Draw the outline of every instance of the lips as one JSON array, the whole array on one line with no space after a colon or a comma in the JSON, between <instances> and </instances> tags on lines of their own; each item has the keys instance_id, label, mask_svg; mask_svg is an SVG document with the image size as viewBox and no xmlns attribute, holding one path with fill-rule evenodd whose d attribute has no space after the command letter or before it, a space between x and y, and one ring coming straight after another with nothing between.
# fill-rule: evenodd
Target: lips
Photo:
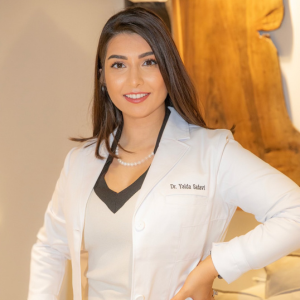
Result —
<instances>
[{"instance_id":1,"label":"lips","mask_svg":"<svg viewBox=\"0 0 300 300\"><path fill-rule=\"evenodd\" d=\"M147 99L147 98L150 94L151 93L146 93L148 94L143 97L134 99L130 98L125 95L124 96L126 100L130 102L135 104L140 103ZM144 93L136 93L139 94L146 94ZM131 95L133 94L132 92Z\"/></svg>"}]
</instances>

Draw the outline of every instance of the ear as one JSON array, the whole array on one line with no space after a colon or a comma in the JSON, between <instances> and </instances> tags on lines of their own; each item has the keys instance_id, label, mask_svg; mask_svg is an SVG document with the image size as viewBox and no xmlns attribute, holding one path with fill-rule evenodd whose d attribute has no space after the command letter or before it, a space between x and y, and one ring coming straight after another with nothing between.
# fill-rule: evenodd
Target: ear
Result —
<instances>
[{"instance_id":1,"label":"ear","mask_svg":"<svg viewBox=\"0 0 300 300\"><path fill-rule=\"evenodd\" d=\"M102 69L100 69L102 68L98 69L98 79L100 79Z\"/></svg>"}]
</instances>

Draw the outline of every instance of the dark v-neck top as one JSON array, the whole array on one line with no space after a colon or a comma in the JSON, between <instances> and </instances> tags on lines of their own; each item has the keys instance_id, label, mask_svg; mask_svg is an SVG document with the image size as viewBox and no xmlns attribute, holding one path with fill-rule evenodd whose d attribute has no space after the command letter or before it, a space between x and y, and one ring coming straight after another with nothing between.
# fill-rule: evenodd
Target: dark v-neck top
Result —
<instances>
[{"instance_id":1,"label":"dark v-neck top","mask_svg":"<svg viewBox=\"0 0 300 300\"><path fill-rule=\"evenodd\" d=\"M98 178L94 187L94 191L97 195L107 206L111 211L111 212L115 213L136 193L141 187L148 171L150 167L134 182L130 185L118 193L110 189L107 184L104 177L109 167L113 160L113 156L109 155L103 168ZM154 155L157 149L166 124L170 113L170 109L166 106L164 119L157 138L156 144L154 150ZM112 151L115 152L116 147L119 140L122 132L123 126L120 126L117 131L114 141L112 145Z\"/></svg>"}]
</instances>

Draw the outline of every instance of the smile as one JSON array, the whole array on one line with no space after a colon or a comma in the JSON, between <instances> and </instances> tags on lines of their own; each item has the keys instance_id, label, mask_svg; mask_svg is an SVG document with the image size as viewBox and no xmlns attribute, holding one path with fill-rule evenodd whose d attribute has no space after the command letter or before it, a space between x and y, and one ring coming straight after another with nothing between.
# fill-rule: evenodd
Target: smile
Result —
<instances>
[{"instance_id":1,"label":"smile","mask_svg":"<svg viewBox=\"0 0 300 300\"><path fill-rule=\"evenodd\" d=\"M138 99L143 97L149 94L145 93L143 94L129 94L124 96L131 98L132 99Z\"/></svg>"},{"instance_id":2,"label":"smile","mask_svg":"<svg viewBox=\"0 0 300 300\"><path fill-rule=\"evenodd\" d=\"M141 94L132 94L124 95L125 99L130 102L133 103L139 103L145 100L150 94L150 93L145 93Z\"/></svg>"}]
</instances>

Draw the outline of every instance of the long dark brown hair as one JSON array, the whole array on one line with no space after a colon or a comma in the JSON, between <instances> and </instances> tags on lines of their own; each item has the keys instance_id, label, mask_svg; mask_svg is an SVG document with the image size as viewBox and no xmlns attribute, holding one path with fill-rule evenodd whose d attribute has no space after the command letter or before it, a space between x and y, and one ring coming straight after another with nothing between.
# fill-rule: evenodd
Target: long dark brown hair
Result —
<instances>
[{"instance_id":1,"label":"long dark brown hair","mask_svg":"<svg viewBox=\"0 0 300 300\"><path fill-rule=\"evenodd\" d=\"M94 75L94 92L92 112L93 136L85 138L69 138L70 140L80 142L96 139L96 143L95 156L100 159L105 159L99 153L100 144L104 139L106 148L112 157L119 158L111 149L109 142L109 137L119 125L123 126L123 116L121 111L115 106L110 98L104 83L105 74L104 67L108 43L112 38L121 33L134 33L140 35L150 46L155 56L162 76L168 92L165 102L166 106L172 106L182 117L187 123L198 125L205 128L212 129L207 126L202 116L199 106L200 102L199 97L194 85L187 72L168 28L160 17L153 12L142 7L129 7L122 10L111 17L105 25L100 36L97 51ZM85 147L92 145L94 143L88 143ZM120 145L118 146L126 151ZM101 73L98 71L102 69Z\"/></svg>"}]
</instances>

